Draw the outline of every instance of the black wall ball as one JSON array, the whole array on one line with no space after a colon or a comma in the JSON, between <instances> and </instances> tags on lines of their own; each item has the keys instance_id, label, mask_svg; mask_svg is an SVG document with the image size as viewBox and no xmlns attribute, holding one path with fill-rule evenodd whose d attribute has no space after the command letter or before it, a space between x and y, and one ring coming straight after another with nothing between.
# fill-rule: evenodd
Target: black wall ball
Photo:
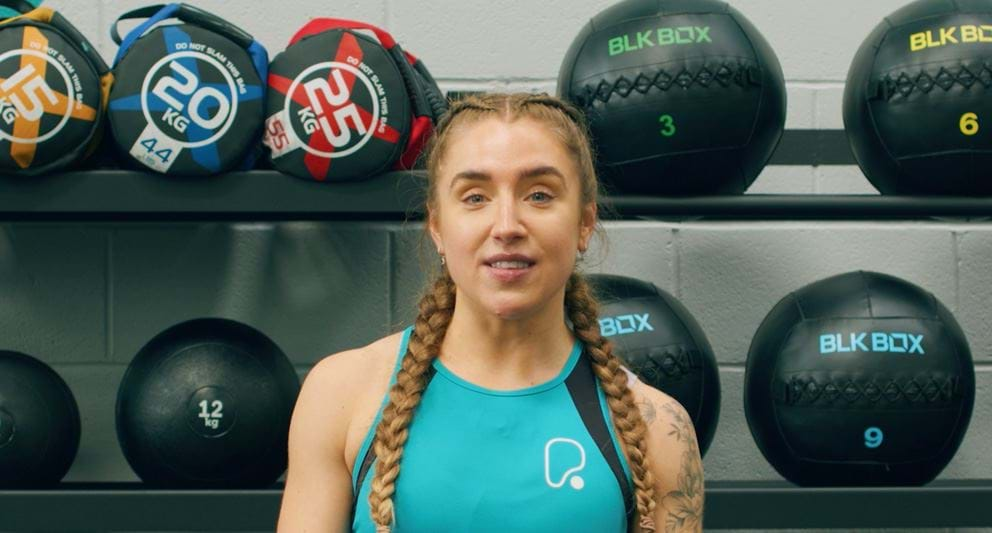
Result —
<instances>
[{"instance_id":1,"label":"black wall ball","mask_svg":"<svg viewBox=\"0 0 992 533\"><path fill-rule=\"evenodd\" d=\"M146 344L131 362L118 390L116 427L119 441L127 461L142 480L151 485L184 488L241 488L264 487L276 481L286 468L288 431L291 416L300 387L298 376L285 354L264 334L246 325L226 319L206 318L185 322L165 330Z\"/></svg>"},{"instance_id":2,"label":"black wall ball","mask_svg":"<svg viewBox=\"0 0 992 533\"><path fill-rule=\"evenodd\" d=\"M719 417L721 393L717 364L712 348L697 321L678 300L652 283L628 277L596 274L587 277L600 304L600 328L602 335L612 342L617 354L628 368L642 381L673 397L687 410L694 425L701 455L706 453L714 437Z\"/></svg>"},{"instance_id":3,"label":"black wall ball","mask_svg":"<svg viewBox=\"0 0 992 533\"><path fill-rule=\"evenodd\" d=\"M992 180L988 180L988 170L992 162L992 51L992 3L982 0L918 0L896 11L881 21L860 47L850 67L844 93L843 118L850 145L861 169L873 185L884 194L923 195L992 195Z\"/></svg>"},{"instance_id":4,"label":"black wall ball","mask_svg":"<svg viewBox=\"0 0 992 533\"><path fill-rule=\"evenodd\" d=\"M949 310L925 289L891 275L858 271L834 276L811 284L783 298L764 319L754 337L746 360L744 397L745 413L752 435L763 455L782 476L797 484L810 486L921 485L933 480L952 459L967 430L975 398L974 368L966 337Z\"/></svg>"},{"instance_id":5,"label":"black wall ball","mask_svg":"<svg viewBox=\"0 0 992 533\"><path fill-rule=\"evenodd\" d=\"M558 94L585 111L598 157L599 170L606 185L622 193L656 195L731 194L743 192L760 173L777 145L785 125L786 96L783 73L775 53L755 27L738 11L721 0L624 0L599 13L584 26L569 49L559 71Z\"/></svg>"}]
</instances>

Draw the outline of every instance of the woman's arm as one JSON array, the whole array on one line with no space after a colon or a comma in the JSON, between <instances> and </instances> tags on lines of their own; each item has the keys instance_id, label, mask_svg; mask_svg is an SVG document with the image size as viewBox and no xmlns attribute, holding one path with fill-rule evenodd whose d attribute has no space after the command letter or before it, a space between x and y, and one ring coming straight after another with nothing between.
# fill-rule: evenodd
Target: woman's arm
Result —
<instances>
[{"instance_id":1,"label":"woman's arm","mask_svg":"<svg viewBox=\"0 0 992 533\"><path fill-rule=\"evenodd\" d=\"M278 533L327 532L349 532L352 495L351 476L344 457L344 446L352 409L349 381L356 381L348 367L355 354L343 353L326 358L315 366L306 377L295 407L289 433L289 461L286 481L277 529Z\"/></svg>"},{"instance_id":2,"label":"woman's arm","mask_svg":"<svg viewBox=\"0 0 992 533\"><path fill-rule=\"evenodd\" d=\"M656 531L670 533L697 533L702 531L704 499L704 477L700 453L691 419L685 409L673 398L641 382L634 382L631 387L635 395L636 402L648 429L648 455L654 480L656 506L654 516Z\"/></svg>"}]
</instances>

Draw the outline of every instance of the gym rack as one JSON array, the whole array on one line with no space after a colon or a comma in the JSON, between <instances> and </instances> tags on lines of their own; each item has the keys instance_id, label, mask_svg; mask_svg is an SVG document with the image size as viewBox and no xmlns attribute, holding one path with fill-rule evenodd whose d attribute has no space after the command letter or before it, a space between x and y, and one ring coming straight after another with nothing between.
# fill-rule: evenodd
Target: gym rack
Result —
<instances>
[{"instance_id":1,"label":"gym rack","mask_svg":"<svg viewBox=\"0 0 992 533\"><path fill-rule=\"evenodd\" d=\"M843 528L851 530L866 528L979 527L992 525L992 480L937 481L922 487L853 488L802 488L780 481L711 481L706 483L705 529ZM0 529L7 531L67 532L86 531L274 531L283 490L281 486L258 490L153 490L138 484L65 484L51 490L0 491Z\"/></svg>"},{"instance_id":2,"label":"gym rack","mask_svg":"<svg viewBox=\"0 0 992 533\"><path fill-rule=\"evenodd\" d=\"M265 170L230 173L210 178L179 179L141 172L118 170L78 171L35 178L0 178L0 221L249 221L336 220L395 221L423 219L420 211L424 182L423 172L390 172L364 181L344 183L316 183ZM992 218L992 197L937 197L909 196L796 194L746 194L742 195L685 197L609 196L603 199L603 218L634 220L868 220L943 219L970 220Z\"/></svg>"},{"instance_id":3,"label":"gym rack","mask_svg":"<svg viewBox=\"0 0 992 533\"><path fill-rule=\"evenodd\" d=\"M210 178L178 179L129 170L86 170L39 177L0 177L0 222L59 221L362 221L419 220L424 180L423 172L392 172L360 182L327 184L305 181L268 170L238 172ZM707 481L705 527L711 529L992 527L992 479L963 480L939 480L922 487L850 488L800 488L783 481ZM0 490L0 531L274 531L283 487L259 490L155 490L139 483L64 483L53 489L32 491ZM603 199L605 218L627 220L910 220L933 219L972 220L992 219L992 198L932 197L902 197L871 195L749 195L667 198L639 196L612 196ZM851 164L834 135L810 131L790 153L788 135L776 153L773 164L811 164L800 145L821 146L814 164Z\"/></svg>"}]
</instances>

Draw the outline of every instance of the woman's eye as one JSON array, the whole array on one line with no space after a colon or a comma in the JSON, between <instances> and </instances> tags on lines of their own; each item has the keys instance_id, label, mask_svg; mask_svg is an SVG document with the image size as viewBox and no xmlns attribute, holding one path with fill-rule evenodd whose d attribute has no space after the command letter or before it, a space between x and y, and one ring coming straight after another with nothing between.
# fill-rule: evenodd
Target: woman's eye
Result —
<instances>
[{"instance_id":1,"label":"woman's eye","mask_svg":"<svg viewBox=\"0 0 992 533\"><path fill-rule=\"evenodd\" d=\"M463 202L464 201L470 204L475 204L480 203L485 198L480 194L471 194L464 198Z\"/></svg>"},{"instance_id":2,"label":"woman's eye","mask_svg":"<svg viewBox=\"0 0 992 533\"><path fill-rule=\"evenodd\" d=\"M545 202L549 201L553 198L548 192L538 191L531 194L530 196L539 202Z\"/></svg>"}]
</instances>

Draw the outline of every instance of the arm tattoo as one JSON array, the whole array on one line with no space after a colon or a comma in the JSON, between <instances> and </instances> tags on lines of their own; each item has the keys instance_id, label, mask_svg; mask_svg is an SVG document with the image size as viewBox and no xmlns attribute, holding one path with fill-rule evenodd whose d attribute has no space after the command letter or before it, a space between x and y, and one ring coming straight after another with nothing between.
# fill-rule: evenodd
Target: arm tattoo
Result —
<instances>
[{"instance_id":1,"label":"arm tattoo","mask_svg":"<svg viewBox=\"0 0 992 533\"><path fill-rule=\"evenodd\" d=\"M677 482L677 489L669 492L662 497L662 504L668 512L665 522L665 532L700 531L703 515L703 476L695 434L691 422L683 409L676 408L670 401L661 406L672 416L671 430L668 435L674 435L678 442L686 444L681 459L681 467Z\"/></svg>"},{"instance_id":2,"label":"arm tattoo","mask_svg":"<svg viewBox=\"0 0 992 533\"><path fill-rule=\"evenodd\" d=\"M657 416L656 408L653 403L645 399L636 403L640 411L642 418L646 425L651 425L652 422L656 420Z\"/></svg>"}]
</instances>

